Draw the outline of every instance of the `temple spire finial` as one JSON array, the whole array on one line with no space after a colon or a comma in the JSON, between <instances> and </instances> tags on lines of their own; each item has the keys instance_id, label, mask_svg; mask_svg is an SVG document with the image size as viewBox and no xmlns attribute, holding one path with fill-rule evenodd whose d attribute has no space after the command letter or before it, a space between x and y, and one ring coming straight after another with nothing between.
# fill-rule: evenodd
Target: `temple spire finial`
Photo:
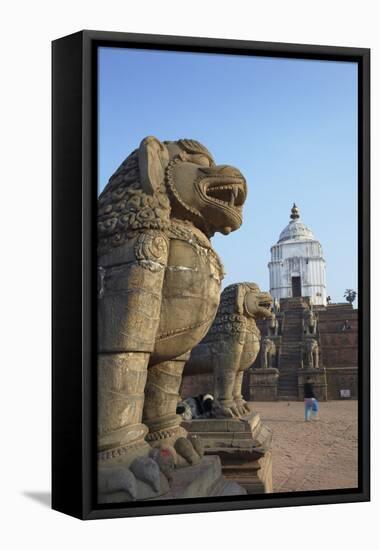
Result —
<instances>
[{"instance_id":1,"label":"temple spire finial","mask_svg":"<svg viewBox=\"0 0 379 550\"><path fill-rule=\"evenodd\" d=\"M293 203L293 208L292 206L290 218L293 220L298 219L300 216L299 210L295 203Z\"/></svg>"}]
</instances>

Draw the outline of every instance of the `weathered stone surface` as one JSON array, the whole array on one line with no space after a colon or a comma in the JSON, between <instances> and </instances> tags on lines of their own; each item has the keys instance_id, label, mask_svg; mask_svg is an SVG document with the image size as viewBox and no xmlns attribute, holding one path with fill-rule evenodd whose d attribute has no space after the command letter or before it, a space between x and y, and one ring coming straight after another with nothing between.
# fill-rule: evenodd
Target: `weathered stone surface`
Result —
<instances>
[{"instance_id":1,"label":"weathered stone surface","mask_svg":"<svg viewBox=\"0 0 379 550\"><path fill-rule=\"evenodd\" d=\"M185 368L184 371L180 391L180 395L183 400L194 396L208 394L213 394L214 388L214 379L213 372L205 373L199 373L195 374Z\"/></svg>"},{"instance_id":2,"label":"weathered stone surface","mask_svg":"<svg viewBox=\"0 0 379 550\"><path fill-rule=\"evenodd\" d=\"M279 370L274 368L252 368L247 371L248 382L249 400L254 401L274 401L277 399L277 395L279 375Z\"/></svg>"},{"instance_id":3,"label":"weathered stone surface","mask_svg":"<svg viewBox=\"0 0 379 550\"><path fill-rule=\"evenodd\" d=\"M155 491L147 484L138 479L135 480L136 488L135 494L138 495L138 499L149 500L177 499L182 498L198 498L212 496L220 496L243 495L247 493L246 489L235 481L223 475L220 458L217 456L205 456L199 464L174 470L169 483L161 473L161 493L159 494ZM99 502L104 504L111 503L115 503L130 502L134 500L126 491L119 491L108 494L103 492L100 496ZM121 482L116 479L119 484Z\"/></svg>"},{"instance_id":4,"label":"weathered stone surface","mask_svg":"<svg viewBox=\"0 0 379 550\"><path fill-rule=\"evenodd\" d=\"M159 497L165 498L169 498L170 487L168 481L162 472L160 474L159 489L155 490L152 486L136 476L128 469L124 467L124 472L119 468L113 466L108 468L109 474L108 479L114 479L114 485L111 492L103 491L100 487L98 498L98 502L104 504L130 502L136 500L155 499ZM126 490L123 476L133 476L135 487L135 493L130 495L130 492ZM102 470L100 473L101 479L107 479ZM121 487L125 490L120 490Z\"/></svg>"},{"instance_id":5,"label":"weathered stone surface","mask_svg":"<svg viewBox=\"0 0 379 550\"><path fill-rule=\"evenodd\" d=\"M242 224L242 207L246 194L246 182L238 169L227 165L217 166L208 150L197 141L185 139L174 142L161 142L153 137L147 137L118 168L99 197L98 222L98 380L99 393L98 414L98 439L101 481L100 487L114 485L111 469L128 468L136 457L147 456L152 447L172 454L177 468L201 460L200 446L189 439L176 414L176 406L183 368L190 351L206 334L214 319L219 303L223 267L209 240L216 231L227 235ZM149 498L138 476L141 469L135 469L137 488L136 498Z\"/></svg>"},{"instance_id":6,"label":"weathered stone surface","mask_svg":"<svg viewBox=\"0 0 379 550\"><path fill-rule=\"evenodd\" d=\"M272 433L261 421L259 415L253 413L241 419L203 419L193 420L185 423L185 427L193 434L200 436L204 444L206 454L217 454L221 460L223 474L226 478L235 482L244 487L248 493L272 492L272 466L271 447Z\"/></svg>"},{"instance_id":7,"label":"weathered stone surface","mask_svg":"<svg viewBox=\"0 0 379 550\"><path fill-rule=\"evenodd\" d=\"M239 283L226 287L222 293L220 305L215 319L209 331L203 340L193 350L185 368L187 374L201 374L213 372L214 378L213 394L215 399L214 414L219 417L241 417L251 412L242 396L242 385L244 372L255 360L260 348L260 332L256 324L256 318L271 318L272 299L269 293L260 291L259 287L254 283Z\"/></svg>"},{"instance_id":8,"label":"weathered stone surface","mask_svg":"<svg viewBox=\"0 0 379 550\"><path fill-rule=\"evenodd\" d=\"M186 468L179 469L175 471L170 487L170 492L162 498L196 498L210 496L217 496L240 495L246 494L246 490L236 483L231 482L222 475L222 471L220 458L216 456L205 456L200 464Z\"/></svg>"},{"instance_id":9,"label":"weathered stone surface","mask_svg":"<svg viewBox=\"0 0 379 550\"><path fill-rule=\"evenodd\" d=\"M349 390L351 399L358 399L358 367L334 367L331 366L326 369L327 382L328 400L334 400L341 399L341 390Z\"/></svg>"},{"instance_id":10,"label":"weathered stone surface","mask_svg":"<svg viewBox=\"0 0 379 550\"><path fill-rule=\"evenodd\" d=\"M359 311L353 308L351 304L345 303L339 304L330 304L324 309L319 311L319 323L320 345L323 360L323 364L326 370L328 389L328 399L341 399L340 390L345 389L350 390L351 397L356 399L358 396L358 325Z\"/></svg>"}]
</instances>

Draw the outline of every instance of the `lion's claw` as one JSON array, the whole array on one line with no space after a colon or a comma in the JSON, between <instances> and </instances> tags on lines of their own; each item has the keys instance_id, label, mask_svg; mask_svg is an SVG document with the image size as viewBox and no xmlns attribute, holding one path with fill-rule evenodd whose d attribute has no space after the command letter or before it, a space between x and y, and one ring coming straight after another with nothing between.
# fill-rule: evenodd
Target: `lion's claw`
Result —
<instances>
[{"instance_id":1,"label":"lion's claw","mask_svg":"<svg viewBox=\"0 0 379 550\"><path fill-rule=\"evenodd\" d=\"M189 438L195 450L201 459L203 457L204 453L204 447L203 440L199 437L195 435L190 435Z\"/></svg>"},{"instance_id":2,"label":"lion's claw","mask_svg":"<svg viewBox=\"0 0 379 550\"><path fill-rule=\"evenodd\" d=\"M160 471L159 466L156 461L146 456L135 458L130 467L131 472L135 475L136 478L146 483L157 492L161 491L160 490Z\"/></svg>"},{"instance_id":3,"label":"lion's claw","mask_svg":"<svg viewBox=\"0 0 379 550\"><path fill-rule=\"evenodd\" d=\"M242 400L236 401L223 403L219 401L215 402L213 416L216 418L239 418L248 414L251 412L246 401Z\"/></svg>"},{"instance_id":4,"label":"lion's claw","mask_svg":"<svg viewBox=\"0 0 379 550\"><path fill-rule=\"evenodd\" d=\"M107 494L122 491L127 492L134 501L137 497L137 482L134 475L128 468L121 466L113 466L109 467L99 468L98 475L98 490L100 494Z\"/></svg>"},{"instance_id":5,"label":"lion's claw","mask_svg":"<svg viewBox=\"0 0 379 550\"><path fill-rule=\"evenodd\" d=\"M250 413L251 411L248 404L245 400L241 399L237 400L236 399L236 404L239 414L239 416L244 416Z\"/></svg>"},{"instance_id":6,"label":"lion's claw","mask_svg":"<svg viewBox=\"0 0 379 550\"><path fill-rule=\"evenodd\" d=\"M167 483L164 473L160 468L159 463L155 458L147 456L141 456L134 459L130 466L116 464L104 466L100 466L98 470L98 493L101 500L108 501L112 494L120 494L125 493L125 500L137 500L141 498L146 498L146 495L154 496L167 489L164 487Z\"/></svg>"},{"instance_id":7,"label":"lion's claw","mask_svg":"<svg viewBox=\"0 0 379 550\"><path fill-rule=\"evenodd\" d=\"M195 438L191 437L185 438L186 437L181 437L176 440L174 445L175 451L191 465L197 464L201 461L202 455L199 454L195 446L196 445L200 450L200 446Z\"/></svg>"}]
</instances>

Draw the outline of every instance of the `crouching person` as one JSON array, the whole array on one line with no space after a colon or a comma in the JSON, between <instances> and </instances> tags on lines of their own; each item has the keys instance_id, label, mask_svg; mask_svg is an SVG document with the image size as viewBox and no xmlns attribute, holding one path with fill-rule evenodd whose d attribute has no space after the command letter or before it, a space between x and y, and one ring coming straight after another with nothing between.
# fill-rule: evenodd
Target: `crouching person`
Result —
<instances>
[{"instance_id":1,"label":"crouching person","mask_svg":"<svg viewBox=\"0 0 379 550\"><path fill-rule=\"evenodd\" d=\"M213 406L214 400L213 396L209 394L199 395L194 397L190 397L180 402L177 406L176 413L181 415L184 420L188 420L200 418L211 418L212 416Z\"/></svg>"}]
</instances>

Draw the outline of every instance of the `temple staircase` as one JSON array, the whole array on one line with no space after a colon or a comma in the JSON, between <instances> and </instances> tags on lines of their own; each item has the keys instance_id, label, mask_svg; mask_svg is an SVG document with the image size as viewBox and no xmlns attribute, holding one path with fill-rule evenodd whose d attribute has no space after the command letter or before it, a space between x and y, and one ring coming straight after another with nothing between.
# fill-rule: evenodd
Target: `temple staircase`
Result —
<instances>
[{"instance_id":1,"label":"temple staircase","mask_svg":"<svg viewBox=\"0 0 379 550\"><path fill-rule=\"evenodd\" d=\"M281 309L284 313L284 317L282 329L281 350L279 358L279 365L278 398L281 400L298 400L298 370L301 366L302 352L303 322L303 313L307 305L302 298L290 298L292 299L281 300Z\"/></svg>"}]
</instances>

